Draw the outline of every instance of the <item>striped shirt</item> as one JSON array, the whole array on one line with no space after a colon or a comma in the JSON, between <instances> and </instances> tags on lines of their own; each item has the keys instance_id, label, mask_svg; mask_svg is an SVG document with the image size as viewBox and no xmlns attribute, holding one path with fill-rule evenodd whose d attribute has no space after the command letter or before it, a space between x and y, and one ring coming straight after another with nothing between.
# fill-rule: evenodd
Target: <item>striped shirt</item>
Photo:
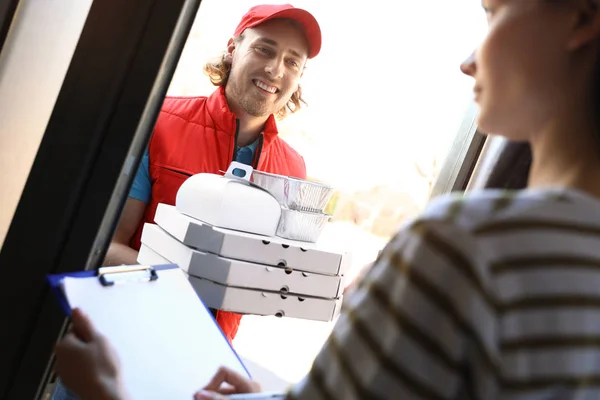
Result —
<instances>
[{"instance_id":1,"label":"striped shirt","mask_svg":"<svg viewBox=\"0 0 600 400\"><path fill-rule=\"evenodd\" d=\"M377 261L346 300L345 309L306 378L287 395L289 399L313 400L324 399L504 399L508 400L569 399L600 399L600 201L574 190L552 189L514 192L484 191L463 196L449 195L434 200L420 217L406 225L387 246Z\"/></svg>"}]
</instances>

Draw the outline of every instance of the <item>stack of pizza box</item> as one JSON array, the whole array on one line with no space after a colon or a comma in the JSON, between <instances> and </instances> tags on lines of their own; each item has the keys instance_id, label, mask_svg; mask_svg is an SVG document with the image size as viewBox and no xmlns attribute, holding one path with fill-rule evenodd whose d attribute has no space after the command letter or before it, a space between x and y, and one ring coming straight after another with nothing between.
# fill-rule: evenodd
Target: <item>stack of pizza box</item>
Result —
<instances>
[{"instance_id":1,"label":"stack of pizza box","mask_svg":"<svg viewBox=\"0 0 600 400\"><path fill-rule=\"evenodd\" d=\"M187 274L191 283L207 307L243 314L268 315L324 321L331 321L338 315L341 307L344 274L350 265L350 253L325 248L317 243L303 242L219 227L183 213L174 206L159 203L153 224L145 224L143 231L138 262L145 265L176 264Z\"/></svg>"}]
</instances>

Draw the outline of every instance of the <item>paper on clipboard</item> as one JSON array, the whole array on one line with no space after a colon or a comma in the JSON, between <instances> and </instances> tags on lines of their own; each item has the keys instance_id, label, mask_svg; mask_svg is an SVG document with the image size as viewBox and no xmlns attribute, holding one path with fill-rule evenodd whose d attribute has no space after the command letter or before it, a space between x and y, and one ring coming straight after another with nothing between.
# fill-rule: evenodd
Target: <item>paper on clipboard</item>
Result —
<instances>
[{"instance_id":1,"label":"paper on clipboard","mask_svg":"<svg viewBox=\"0 0 600 400\"><path fill-rule=\"evenodd\" d=\"M181 270L174 265L173 268L157 270L158 278L154 281L136 279L103 287L97 277L63 277L62 290L71 308L77 307L88 314L95 326L110 340L120 358L125 386L131 397L135 399L191 399L192 395L210 380L220 366L227 366L247 377L249 374L210 314L196 294Z\"/></svg>"}]
</instances>

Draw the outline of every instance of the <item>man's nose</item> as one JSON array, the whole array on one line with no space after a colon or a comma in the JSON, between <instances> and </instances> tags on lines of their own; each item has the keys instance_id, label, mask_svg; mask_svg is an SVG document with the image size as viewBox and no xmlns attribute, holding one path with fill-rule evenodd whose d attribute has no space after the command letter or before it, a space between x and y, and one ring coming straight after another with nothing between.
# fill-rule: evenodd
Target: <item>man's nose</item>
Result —
<instances>
[{"instance_id":1,"label":"man's nose","mask_svg":"<svg viewBox=\"0 0 600 400\"><path fill-rule=\"evenodd\" d=\"M466 75L473 77L475 74L477 70L476 55L476 51L473 51L469 57L467 57L460 66L461 71Z\"/></svg>"},{"instance_id":2,"label":"man's nose","mask_svg":"<svg viewBox=\"0 0 600 400\"><path fill-rule=\"evenodd\" d=\"M273 78L281 78L283 74L283 61L278 57L274 58L273 58L266 64L265 68L265 72Z\"/></svg>"}]
</instances>

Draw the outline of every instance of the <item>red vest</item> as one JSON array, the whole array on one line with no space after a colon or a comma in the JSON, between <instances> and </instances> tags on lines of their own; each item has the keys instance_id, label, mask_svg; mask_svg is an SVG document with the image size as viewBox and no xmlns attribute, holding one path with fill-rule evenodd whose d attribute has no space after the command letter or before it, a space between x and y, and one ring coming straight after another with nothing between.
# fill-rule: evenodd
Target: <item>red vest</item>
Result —
<instances>
[{"instance_id":1,"label":"red vest","mask_svg":"<svg viewBox=\"0 0 600 400\"><path fill-rule=\"evenodd\" d=\"M230 110L225 97L223 88L219 88L210 97L167 97L163 104L149 144L149 170L152 186L151 199L145 211L144 217L131 242L131 247L139 251L141 234L145 222L153 223L158 203L175 204L176 194L180 186L189 176L199 173L216 173L226 171L234 156L238 123L236 117ZM258 170L306 179L306 170L303 158L282 139L278 135L274 116L269 116L255 152L254 167ZM216 319L227 338L232 341L238 330L241 316L230 312L217 311Z\"/></svg>"}]
</instances>

